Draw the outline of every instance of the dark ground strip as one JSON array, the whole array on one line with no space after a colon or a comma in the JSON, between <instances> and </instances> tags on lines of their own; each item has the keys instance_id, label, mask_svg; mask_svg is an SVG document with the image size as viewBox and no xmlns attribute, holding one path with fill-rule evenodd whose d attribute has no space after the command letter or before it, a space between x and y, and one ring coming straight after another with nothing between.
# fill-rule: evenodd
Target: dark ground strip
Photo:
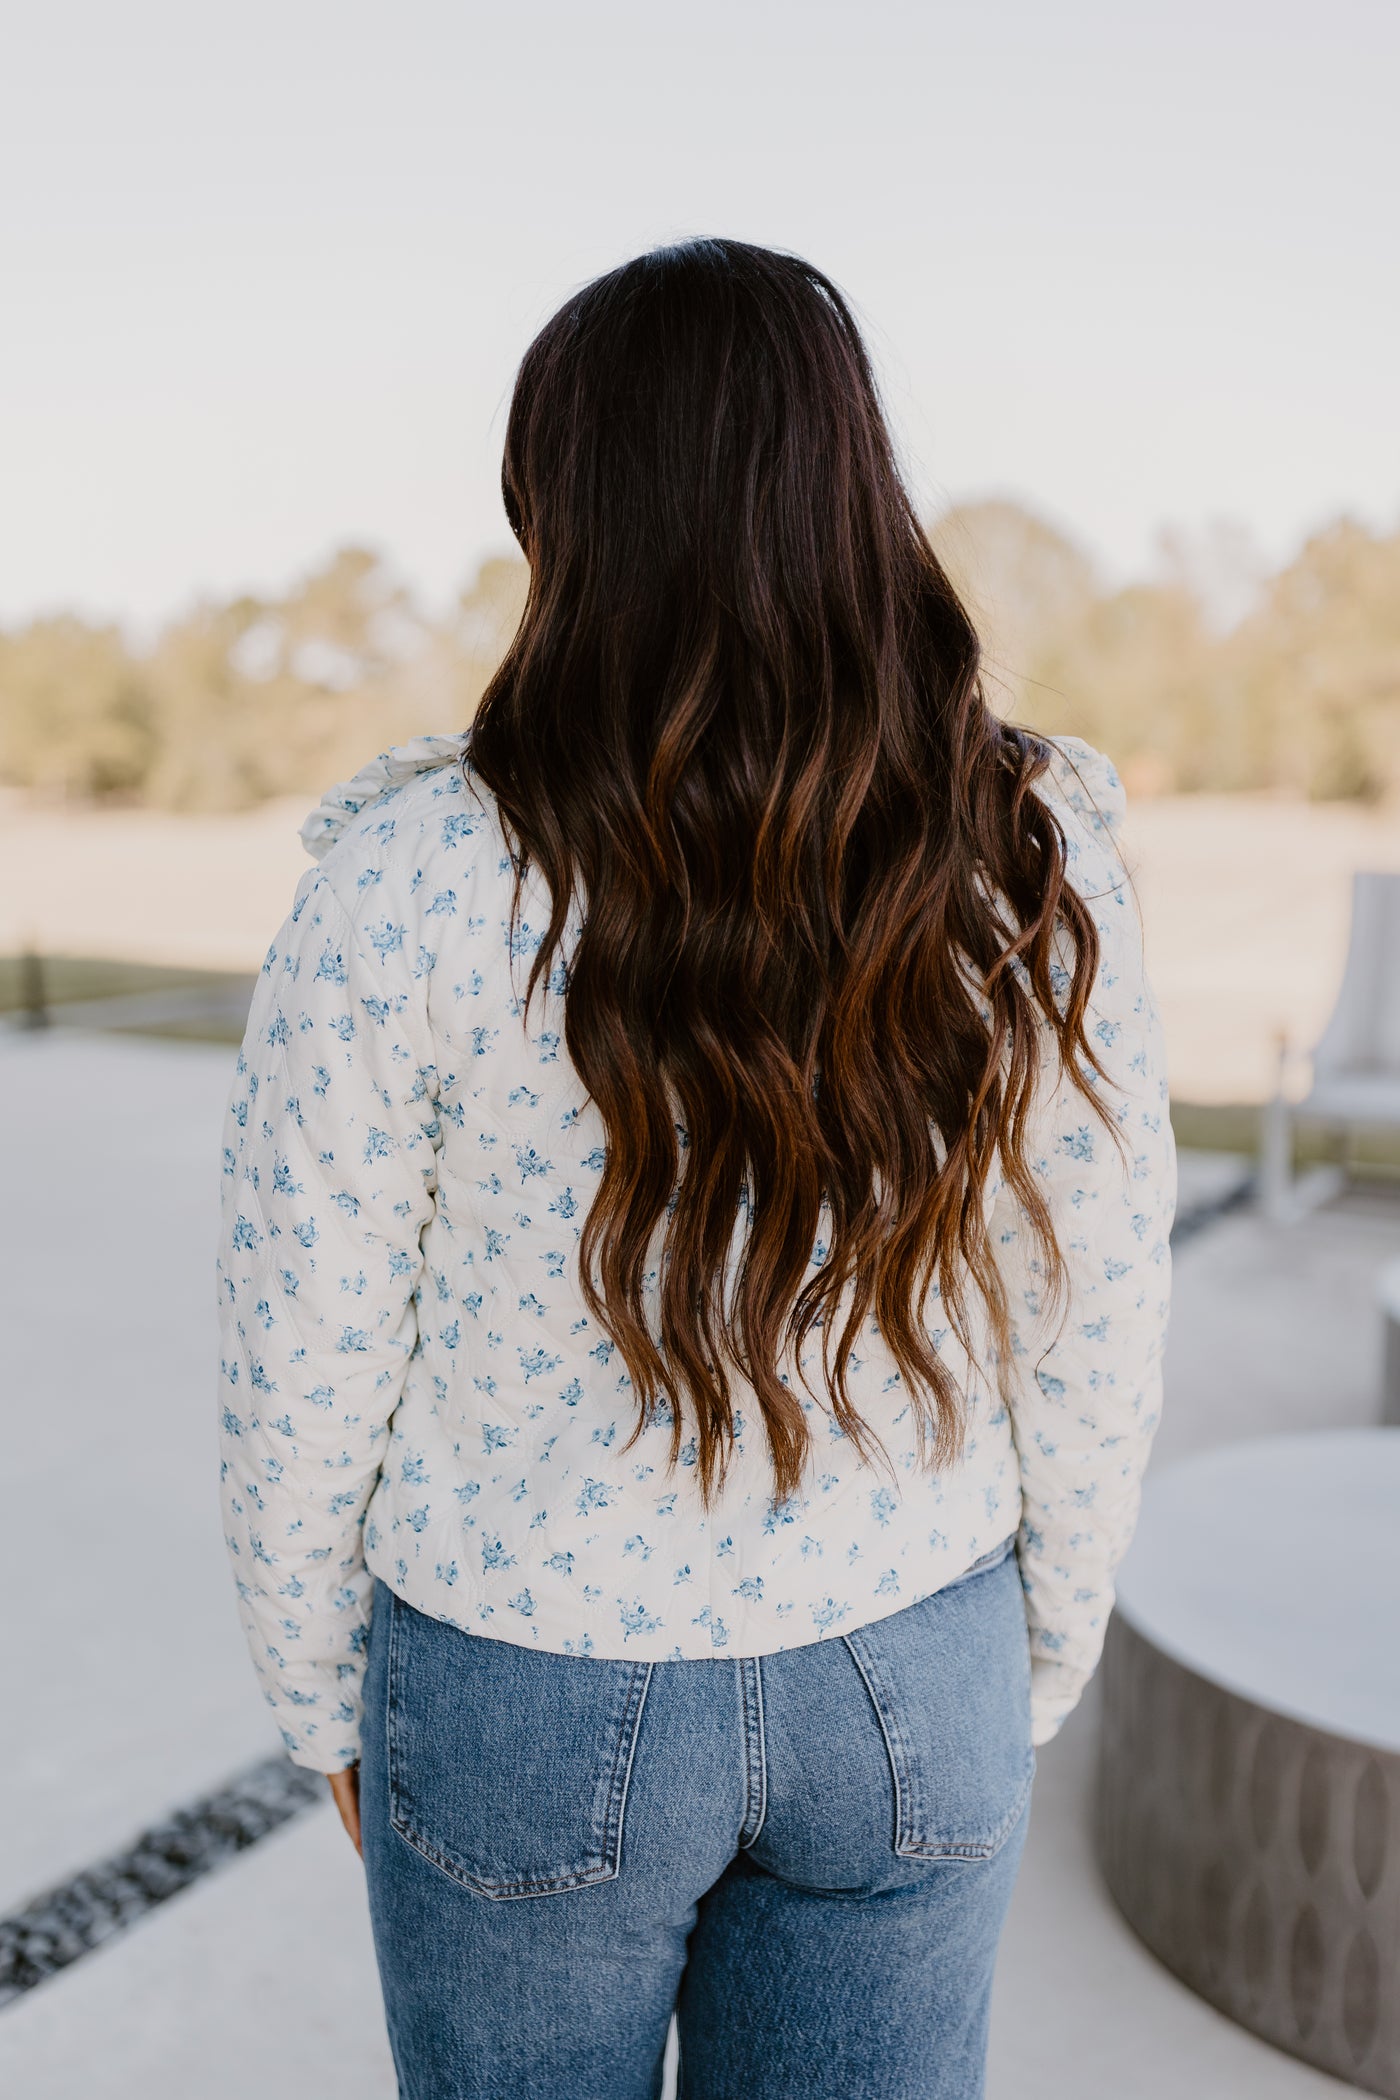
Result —
<instances>
[{"instance_id":1,"label":"dark ground strip","mask_svg":"<svg viewBox=\"0 0 1400 2100\"><path fill-rule=\"evenodd\" d=\"M0 1921L0 2006L8 2003L127 1928L165 1901L327 1796L320 1776L293 1766L285 1757L275 1756L254 1765L223 1788L182 1810L142 1834L129 1849L80 1873ZM1250 1200L1254 1189L1246 1178L1220 1196L1192 1207L1177 1219L1171 1238L1176 1246Z\"/></svg>"},{"instance_id":2,"label":"dark ground strip","mask_svg":"<svg viewBox=\"0 0 1400 2100\"><path fill-rule=\"evenodd\" d=\"M140 1835L131 1847L30 1901L22 1910L0 1920L0 2006L6 2004L132 1925L160 1904L327 1796L323 1779L277 1755L252 1766L216 1792L180 1810Z\"/></svg>"}]
</instances>

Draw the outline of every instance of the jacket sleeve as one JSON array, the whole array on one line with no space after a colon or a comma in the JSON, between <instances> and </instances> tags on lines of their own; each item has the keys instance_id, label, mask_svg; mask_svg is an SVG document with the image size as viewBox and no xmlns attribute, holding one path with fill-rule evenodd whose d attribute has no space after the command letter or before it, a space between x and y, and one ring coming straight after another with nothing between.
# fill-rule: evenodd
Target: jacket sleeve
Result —
<instances>
[{"instance_id":1,"label":"jacket sleeve","mask_svg":"<svg viewBox=\"0 0 1400 2100\"><path fill-rule=\"evenodd\" d=\"M1086 1030L1108 1078L1094 1086L1109 1111L1110 1129L1049 1056L1031 1126L1029 1159L1049 1209L1064 1266L1066 1287L1055 1305L1025 1215L1004 1186L992 1209L992 1237L1008 1296L1014 1358L1008 1396L1023 1485L1018 1551L1031 1643L1033 1740L1049 1741L1075 1706L1098 1662L1112 1605L1114 1574L1135 1529L1143 1474L1160 1412L1176 1175L1161 1024L1145 974L1138 912L1122 865L1094 839L1075 870L1099 929L1100 958Z\"/></svg>"},{"instance_id":2,"label":"jacket sleeve","mask_svg":"<svg viewBox=\"0 0 1400 2100\"><path fill-rule=\"evenodd\" d=\"M218 1271L221 1485L225 1533L254 1664L293 1761L328 1772L356 1761L371 1586L362 1551L362 1527L416 1335L421 1232L433 1209L438 1131L425 1014L390 928L362 943L323 870L306 875L258 978L225 1122Z\"/></svg>"}]
</instances>

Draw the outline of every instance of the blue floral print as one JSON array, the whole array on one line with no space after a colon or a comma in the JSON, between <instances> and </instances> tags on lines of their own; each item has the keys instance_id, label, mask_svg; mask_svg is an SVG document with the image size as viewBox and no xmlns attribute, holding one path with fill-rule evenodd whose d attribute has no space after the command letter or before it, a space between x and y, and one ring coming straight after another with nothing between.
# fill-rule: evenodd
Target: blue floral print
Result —
<instances>
[{"instance_id":1,"label":"blue floral print","mask_svg":"<svg viewBox=\"0 0 1400 2100\"><path fill-rule=\"evenodd\" d=\"M852 1398L883 1439L888 1462L861 1460L818 1396L819 1339L785 1374L808 1385L814 1456L801 1492L776 1505L758 1410L746 1409L724 1492L708 1512L698 1496L693 1438L672 1466L670 1408L629 1443L636 1418L625 1364L585 1310L576 1270L579 1233L604 1163L605 1132L564 1048L561 968L525 1010L522 990L549 901L532 875L511 932L512 868L493 802L455 738L424 738L383 755L324 800L302 831L314 859L260 971L224 1122L219 1282L222 1496L226 1536L253 1659L293 1760L326 1771L355 1761L373 1576L421 1611L479 1634L553 1652L646 1660L769 1653L844 1634L935 1593L1015 1533L1030 1631L1035 1740L1054 1734L1096 1663L1158 1410L1175 1181L1160 1025L1144 975L1140 929L1115 839L1124 799L1111 765L1085 745L1061 739L1042 787L1066 830L1072 880L1090 903L1102 946L1090 1028L1116 1133L1102 1127L1047 1054L1030 1149L1068 1266L1068 1300L1051 1305L1020 1211L1001 1185L987 1191L989 1222L1011 1302L1016 1363L998 1371L960 1351L931 1301L928 1325L966 1397L966 1455L941 1474L925 1469L897 1373L872 1320L851 1377Z\"/></svg>"}]
</instances>

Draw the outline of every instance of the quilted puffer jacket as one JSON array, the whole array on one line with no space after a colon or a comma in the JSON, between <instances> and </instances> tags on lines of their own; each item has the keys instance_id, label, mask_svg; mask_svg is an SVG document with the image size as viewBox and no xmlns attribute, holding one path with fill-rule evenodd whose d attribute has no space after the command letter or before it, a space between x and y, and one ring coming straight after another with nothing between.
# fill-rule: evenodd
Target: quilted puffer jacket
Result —
<instances>
[{"instance_id":1,"label":"quilted puffer jacket","mask_svg":"<svg viewBox=\"0 0 1400 2100\"><path fill-rule=\"evenodd\" d=\"M1095 1665L1158 1411L1175 1176L1160 1025L1145 978L1137 916L1115 840L1123 794L1106 759L1063 740L1043 787L1067 830L1073 882L1090 901L1102 947L1090 1025L1122 1147L1048 1066L1030 1148L1069 1268L1069 1310L1050 1323L1022 1218L1002 1187L987 1191L990 1221L1013 1307L1017 1361L1011 1404L989 1389L929 1306L932 1329L967 1398L966 1455L942 1474L921 1468L898 1374L872 1322L852 1377L852 1399L885 1443L888 1466L864 1463L814 1387L812 1462L799 1494L776 1501L757 1409L743 1410L725 1490L707 1511L698 1495L691 1438L673 1467L667 1414L639 1434L626 1368L580 1298L577 1243L604 1161L604 1128L566 1054L560 968L526 1014L520 993L548 908L534 876L511 929L512 872L494 802L455 739L425 738L384 755L325 799L302 831L313 861L262 966L226 1115L219 1278L223 1512L245 1627L264 1690L295 1761L329 1771L355 1760L372 1574L421 1610L477 1634L558 1652L657 1659L768 1653L849 1631L933 1593L1015 1534L1026 1599L1035 1739L1053 1734Z\"/></svg>"}]
</instances>

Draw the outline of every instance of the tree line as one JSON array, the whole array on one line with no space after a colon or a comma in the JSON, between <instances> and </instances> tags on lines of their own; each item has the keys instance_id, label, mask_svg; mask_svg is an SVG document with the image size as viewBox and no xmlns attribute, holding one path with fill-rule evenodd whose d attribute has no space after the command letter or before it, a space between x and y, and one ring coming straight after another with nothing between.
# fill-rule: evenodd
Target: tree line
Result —
<instances>
[{"instance_id":1,"label":"tree line","mask_svg":"<svg viewBox=\"0 0 1400 2100\"><path fill-rule=\"evenodd\" d=\"M929 536L980 623L989 696L1002 711L1040 730L1078 734L1108 751L1137 792L1283 788L1321 799L1377 800L1400 788L1400 538L1343 518L1316 534L1277 573L1249 578L1247 600L1223 613L1209 570L1179 550L1156 580L1109 587L1073 540L1014 503L989 502L955 507L932 524ZM205 601L169 623L148 647L135 647L120 627L57 614L0 634L0 782L55 800L136 804L175 811L241 808L278 794L314 793L393 741L464 728L517 623L525 599L525 565L513 556L486 561L445 614L429 615L374 551L348 546L282 594Z\"/></svg>"}]
</instances>

